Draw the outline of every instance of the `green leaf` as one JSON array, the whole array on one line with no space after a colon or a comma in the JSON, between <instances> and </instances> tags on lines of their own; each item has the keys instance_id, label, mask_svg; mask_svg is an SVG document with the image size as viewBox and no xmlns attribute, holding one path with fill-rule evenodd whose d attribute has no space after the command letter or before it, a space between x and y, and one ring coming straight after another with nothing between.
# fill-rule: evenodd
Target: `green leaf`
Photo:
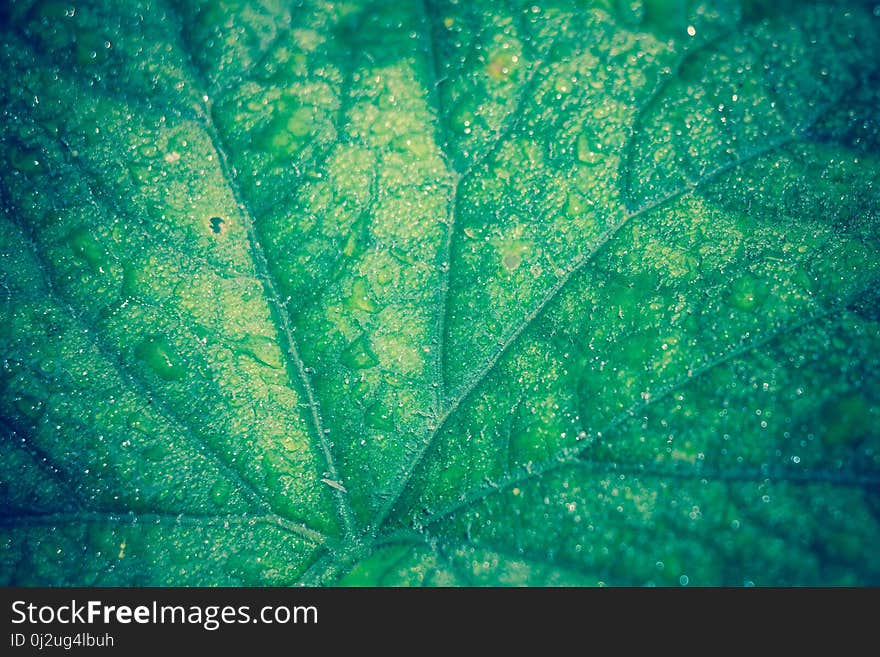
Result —
<instances>
[{"instance_id":1,"label":"green leaf","mask_svg":"<svg viewBox=\"0 0 880 657\"><path fill-rule=\"evenodd\" d=\"M2 10L1 270L0 581L13 585L566 584L879 584L880 572L880 14L870 3L700 2L345 2L87 0L7 3Z\"/></svg>"}]
</instances>

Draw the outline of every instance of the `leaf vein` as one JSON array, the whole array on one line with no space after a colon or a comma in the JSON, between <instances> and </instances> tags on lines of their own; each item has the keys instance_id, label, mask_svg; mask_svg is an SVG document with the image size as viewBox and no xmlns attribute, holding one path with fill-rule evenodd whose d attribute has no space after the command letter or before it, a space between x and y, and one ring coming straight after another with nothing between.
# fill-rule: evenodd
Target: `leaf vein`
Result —
<instances>
[{"instance_id":1,"label":"leaf vein","mask_svg":"<svg viewBox=\"0 0 880 657\"><path fill-rule=\"evenodd\" d=\"M223 174L240 209L245 227L250 253L265 293L285 357L285 365L292 382L297 381L309 407L310 424L315 436L315 440L323 458L327 476L338 483L342 481L336 466L331 443L323 425L317 398L314 392L306 366L301 356L285 302L280 297L256 228L252 213L238 183L237 173L229 160L227 149L212 120L210 101L207 101L202 116L202 122L217 155ZM335 498L345 534L350 537L354 530L353 512L346 492L339 488L333 488L332 493ZM186 47L187 40L183 35L183 21L171 3L167 3L171 13L177 16L180 27L178 38L181 50L187 56L191 77L195 80L201 79L191 53Z\"/></svg>"}]
</instances>

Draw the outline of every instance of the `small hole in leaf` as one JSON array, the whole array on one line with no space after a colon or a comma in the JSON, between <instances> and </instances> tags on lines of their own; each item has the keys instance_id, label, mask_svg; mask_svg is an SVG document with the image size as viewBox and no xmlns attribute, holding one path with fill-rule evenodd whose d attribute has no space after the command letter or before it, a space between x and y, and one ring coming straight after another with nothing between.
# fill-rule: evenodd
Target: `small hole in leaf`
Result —
<instances>
[{"instance_id":1,"label":"small hole in leaf","mask_svg":"<svg viewBox=\"0 0 880 657\"><path fill-rule=\"evenodd\" d=\"M215 216L210 218L209 222L210 222L211 229L214 234L220 234L223 229L222 227L225 222L221 217Z\"/></svg>"}]
</instances>

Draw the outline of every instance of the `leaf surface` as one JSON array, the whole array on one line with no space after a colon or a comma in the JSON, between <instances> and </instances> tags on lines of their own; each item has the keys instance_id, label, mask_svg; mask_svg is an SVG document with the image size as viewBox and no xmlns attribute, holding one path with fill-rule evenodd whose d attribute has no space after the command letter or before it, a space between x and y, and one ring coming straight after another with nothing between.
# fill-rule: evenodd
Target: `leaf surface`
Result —
<instances>
[{"instance_id":1,"label":"leaf surface","mask_svg":"<svg viewBox=\"0 0 880 657\"><path fill-rule=\"evenodd\" d=\"M880 583L880 299L880 180L880 18L869 3L513 2L101 2L79 3L14 2L3 10L1 316L0 579L9 584L244 585L866 584Z\"/></svg>"}]
</instances>

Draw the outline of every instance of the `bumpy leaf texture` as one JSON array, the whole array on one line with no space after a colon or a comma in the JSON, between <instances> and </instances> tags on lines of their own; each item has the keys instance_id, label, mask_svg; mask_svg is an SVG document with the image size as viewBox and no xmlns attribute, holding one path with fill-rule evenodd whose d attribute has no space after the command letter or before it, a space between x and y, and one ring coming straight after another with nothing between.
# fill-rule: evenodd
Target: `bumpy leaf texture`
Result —
<instances>
[{"instance_id":1,"label":"bumpy leaf texture","mask_svg":"<svg viewBox=\"0 0 880 657\"><path fill-rule=\"evenodd\" d=\"M880 562L880 11L873 2L513 1L293 1L27 0L3 4L0 260L0 430L0 581L15 585L287 585L296 584L555 585L879 584Z\"/></svg>"}]
</instances>

